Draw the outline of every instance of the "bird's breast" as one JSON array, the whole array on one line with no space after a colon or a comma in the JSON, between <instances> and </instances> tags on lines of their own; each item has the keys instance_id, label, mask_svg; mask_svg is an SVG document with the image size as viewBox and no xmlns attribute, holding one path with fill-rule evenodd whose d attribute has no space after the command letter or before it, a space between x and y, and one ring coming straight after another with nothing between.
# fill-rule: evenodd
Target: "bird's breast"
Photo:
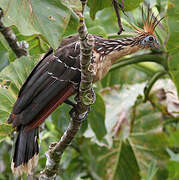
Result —
<instances>
[{"instance_id":1,"label":"bird's breast","mask_svg":"<svg viewBox=\"0 0 179 180\"><path fill-rule=\"evenodd\" d=\"M96 82L100 80L106 75L109 70L111 66L111 59L107 57L109 56L103 56L95 51L93 53L93 61L91 65L94 77L93 82Z\"/></svg>"},{"instance_id":2,"label":"bird's breast","mask_svg":"<svg viewBox=\"0 0 179 180\"><path fill-rule=\"evenodd\" d=\"M129 47L125 47L119 51L117 50L112 51L112 52L106 55L101 54L97 52L94 49L93 54L93 60L92 64L94 77L94 82L101 80L107 73L110 69L112 64L114 63L120 58L126 55L128 55L136 52L140 49L139 48L138 46L131 47L127 46Z\"/></svg>"}]
</instances>

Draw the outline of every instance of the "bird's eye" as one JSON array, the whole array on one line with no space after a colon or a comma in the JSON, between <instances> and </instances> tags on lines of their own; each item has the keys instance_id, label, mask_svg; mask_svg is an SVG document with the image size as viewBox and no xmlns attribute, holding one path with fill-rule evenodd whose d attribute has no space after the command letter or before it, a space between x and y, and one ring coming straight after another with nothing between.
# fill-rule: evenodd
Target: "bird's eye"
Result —
<instances>
[{"instance_id":1,"label":"bird's eye","mask_svg":"<svg viewBox=\"0 0 179 180\"><path fill-rule=\"evenodd\" d=\"M147 36L141 41L141 45L145 46L143 47L146 48L159 48L160 44L159 43L155 37L156 36L149 35Z\"/></svg>"},{"instance_id":2,"label":"bird's eye","mask_svg":"<svg viewBox=\"0 0 179 180\"><path fill-rule=\"evenodd\" d=\"M155 42L155 38L151 35L149 35L145 37L142 41L142 45L149 45L149 46Z\"/></svg>"},{"instance_id":3,"label":"bird's eye","mask_svg":"<svg viewBox=\"0 0 179 180\"><path fill-rule=\"evenodd\" d=\"M149 38L149 42L150 40L152 42L154 39L151 35Z\"/></svg>"}]
</instances>

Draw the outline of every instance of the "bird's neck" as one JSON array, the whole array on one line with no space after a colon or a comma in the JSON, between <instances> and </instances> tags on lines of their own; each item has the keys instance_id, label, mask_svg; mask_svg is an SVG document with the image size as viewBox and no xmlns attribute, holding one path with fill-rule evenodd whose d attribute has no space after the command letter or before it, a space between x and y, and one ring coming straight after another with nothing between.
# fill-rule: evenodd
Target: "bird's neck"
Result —
<instances>
[{"instance_id":1,"label":"bird's neck","mask_svg":"<svg viewBox=\"0 0 179 180\"><path fill-rule=\"evenodd\" d=\"M138 36L134 37L132 37L116 39L106 39L99 37L95 38L95 42L94 55L96 61L95 64L95 73L96 73L94 81L98 81L98 80L102 79L109 70L112 64L117 60L122 57L136 52L141 49L142 49L142 47L140 43L140 37Z\"/></svg>"},{"instance_id":2,"label":"bird's neck","mask_svg":"<svg viewBox=\"0 0 179 180\"><path fill-rule=\"evenodd\" d=\"M117 59L118 59L124 56L134 53L143 48L140 43L140 36L134 36L136 37L131 37L116 39L107 39L99 38L96 42L95 51L100 54L101 59L108 60L110 59L113 64Z\"/></svg>"}]
</instances>

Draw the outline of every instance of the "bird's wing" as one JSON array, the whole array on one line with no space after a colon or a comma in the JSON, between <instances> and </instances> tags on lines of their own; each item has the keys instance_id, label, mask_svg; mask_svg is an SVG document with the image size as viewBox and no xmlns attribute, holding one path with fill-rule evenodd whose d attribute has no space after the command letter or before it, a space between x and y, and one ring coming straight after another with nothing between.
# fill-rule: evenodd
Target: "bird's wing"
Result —
<instances>
[{"instance_id":1,"label":"bird's wing","mask_svg":"<svg viewBox=\"0 0 179 180\"><path fill-rule=\"evenodd\" d=\"M8 121L9 123L13 123L13 125L17 127L20 125L31 125L32 123L32 128L34 128L41 124L50 113L57 108L58 105L60 104L72 94L74 90L73 86L80 82L81 74L79 56L80 50L78 41L67 44L66 42L66 46L58 48L54 54L52 50L48 52L36 66L31 73L20 90L17 101L14 105L13 110Z\"/></svg>"}]
</instances>

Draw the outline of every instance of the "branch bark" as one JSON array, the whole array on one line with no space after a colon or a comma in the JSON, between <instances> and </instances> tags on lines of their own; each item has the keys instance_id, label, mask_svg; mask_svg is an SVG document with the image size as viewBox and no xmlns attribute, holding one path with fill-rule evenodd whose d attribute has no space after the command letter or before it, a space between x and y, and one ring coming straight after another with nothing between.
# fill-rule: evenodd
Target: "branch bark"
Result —
<instances>
[{"instance_id":1,"label":"branch bark","mask_svg":"<svg viewBox=\"0 0 179 180\"><path fill-rule=\"evenodd\" d=\"M92 50L94 46L94 39L92 35L88 34L88 32L85 24L84 22L83 11L82 9L82 14L80 17L80 26L78 30L79 35L80 39L80 52L81 74L81 80L80 84L79 93L75 99L77 103L75 108L72 109L70 113L71 117L71 120L68 127L66 131L58 143L52 143L49 148L49 150L46 154L47 160L45 169L42 171L39 179L43 180L46 179L55 179L56 176L59 172L59 165L61 158L62 155L65 150L74 138L80 128L81 125L83 121L87 117L90 107L90 105L94 103L95 101L95 94L92 88L93 74L93 72L89 71L89 67L91 60L92 54ZM81 0L83 8L83 9L87 2L86 0Z\"/></svg>"},{"instance_id":2,"label":"branch bark","mask_svg":"<svg viewBox=\"0 0 179 180\"><path fill-rule=\"evenodd\" d=\"M120 6L124 14L124 0L121 1L121 4L118 4L120 3L116 0L113 0L112 2L115 10L118 22L119 30L117 34L119 35L123 32L121 31L124 31L123 27L122 27L120 14L119 10L119 6Z\"/></svg>"},{"instance_id":3,"label":"branch bark","mask_svg":"<svg viewBox=\"0 0 179 180\"><path fill-rule=\"evenodd\" d=\"M28 56L29 54L27 48L28 48L28 44L24 41L18 42L16 36L10 27L4 27L6 26L2 23L3 11L0 7L0 31L4 37L7 41L9 45L15 54L18 58L22 56Z\"/></svg>"}]
</instances>

